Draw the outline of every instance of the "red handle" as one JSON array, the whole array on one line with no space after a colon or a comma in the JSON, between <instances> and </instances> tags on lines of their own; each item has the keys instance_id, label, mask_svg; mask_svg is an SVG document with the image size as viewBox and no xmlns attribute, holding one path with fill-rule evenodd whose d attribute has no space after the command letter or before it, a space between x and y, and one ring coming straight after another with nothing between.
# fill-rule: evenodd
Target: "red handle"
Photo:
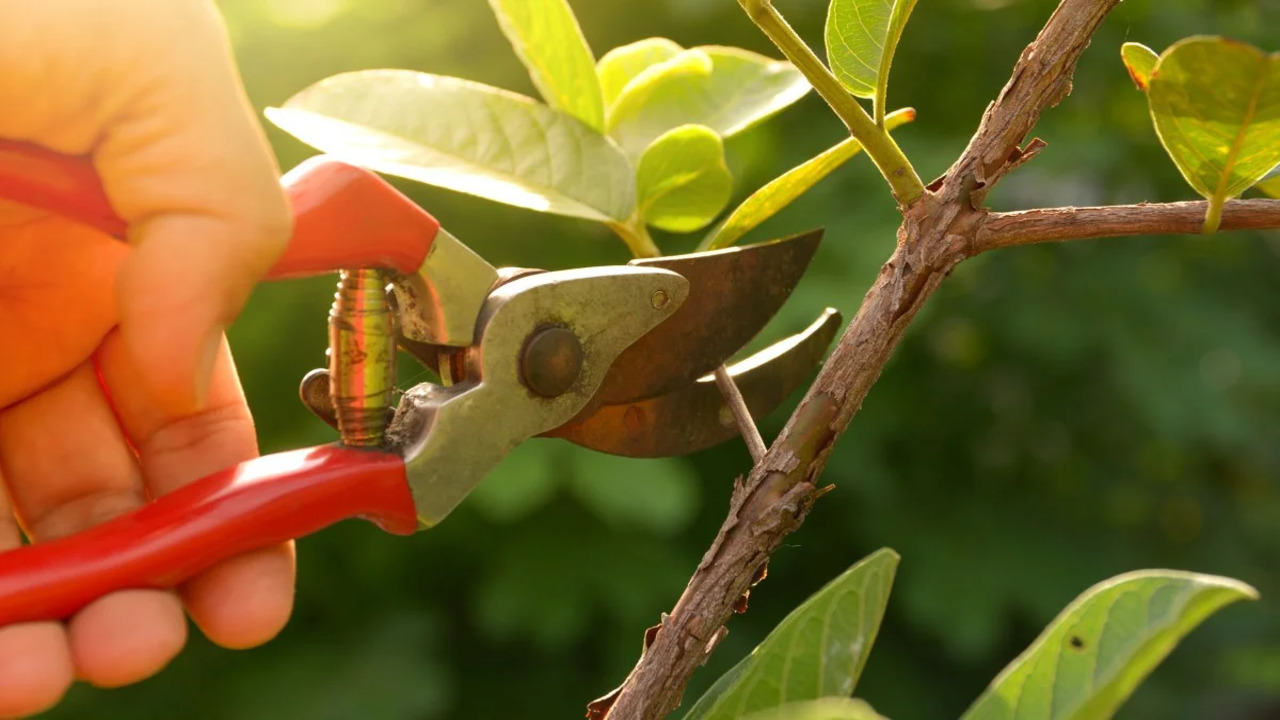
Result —
<instances>
[{"instance_id":1,"label":"red handle","mask_svg":"<svg viewBox=\"0 0 1280 720\"><path fill-rule=\"evenodd\" d=\"M372 172L323 156L306 161L281 178L294 213L295 231L285 252L267 276L274 279L320 274L343 268L386 268L409 274L419 269L438 231L439 223L428 213ZM0 140L0 196L56 213L87 224L113 236L123 239L128 224L114 212L89 158L62 155L31 144Z\"/></svg>"},{"instance_id":2,"label":"red handle","mask_svg":"<svg viewBox=\"0 0 1280 720\"><path fill-rule=\"evenodd\" d=\"M413 533L418 522L401 457L390 453L324 446L261 457L203 478L130 513L71 536L0 553L0 627L15 622L62 619L110 591L131 588L171 588L226 558L309 534L348 517L365 517L395 535Z\"/></svg>"}]
</instances>

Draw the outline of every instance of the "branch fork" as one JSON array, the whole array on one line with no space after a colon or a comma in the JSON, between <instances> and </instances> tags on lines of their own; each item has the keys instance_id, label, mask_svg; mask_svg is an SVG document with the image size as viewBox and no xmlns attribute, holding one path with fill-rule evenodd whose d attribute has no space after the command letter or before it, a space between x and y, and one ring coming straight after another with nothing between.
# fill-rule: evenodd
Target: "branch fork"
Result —
<instances>
[{"instance_id":1,"label":"branch fork","mask_svg":"<svg viewBox=\"0 0 1280 720\"><path fill-rule=\"evenodd\" d=\"M646 635L645 651L620 688L594 709L611 720L660 720L679 706L689 677L706 660L725 624L784 538L799 527L817 499L828 490L816 483L834 442L842 434L921 307L953 269L965 259L989 250L1037 243L1129 235L1200 232L1207 207L1203 202L1046 209L997 214L981 207L986 196L1002 178L1046 147L1038 138L1023 145L1044 110L1055 105L1069 93L1076 63L1100 24L1120 0L1062 0L1038 36L1021 55L1006 86L985 113L969 145L943 177L924 188L904 155L791 29L769 0L738 0L748 14L810 80L864 146L893 189L904 215L895 251L881 269L860 308L792 417L746 478L736 480L727 517L670 614ZM1222 229L1280 229L1280 200L1242 200L1225 204Z\"/></svg>"}]
</instances>

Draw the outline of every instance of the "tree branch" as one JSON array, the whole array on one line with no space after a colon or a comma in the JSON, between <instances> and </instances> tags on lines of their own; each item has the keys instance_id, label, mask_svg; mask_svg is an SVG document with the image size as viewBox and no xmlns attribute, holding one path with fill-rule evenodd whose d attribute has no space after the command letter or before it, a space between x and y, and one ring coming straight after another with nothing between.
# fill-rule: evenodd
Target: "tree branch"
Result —
<instances>
[{"instance_id":1,"label":"tree branch","mask_svg":"<svg viewBox=\"0 0 1280 720\"><path fill-rule=\"evenodd\" d=\"M619 689L591 706L590 716L621 720L659 720L679 706L690 675L703 664L724 632L723 626L785 536L799 527L816 499L825 492L817 482L834 442L845 430L922 305L957 264L980 249L1020 244L1009 237L1038 228L1044 240L1055 239L1048 228L1071 225L1071 210L1066 222L1045 220L1048 210L994 215L981 208L983 198L1001 178L1044 146L1034 140L1026 149L1019 147L1044 110L1068 95L1076 62L1100 23L1120 0L1063 0L1036 40L1022 53L1005 88L988 109L975 136L954 166L905 212L896 250L882 269L840 341L781 434L745 479L736 480L727 518L670 614L663 616L661 624L647 632L644 653ZM1188 211L1198 231L1204 207ZM1232 204L1246 214L1254 211L1255 201ZM1134 221L1127 221L1115 227L1137 230Z\"/></svg>"},{"instance_id":2,"label":"tree branch","mask_svg":"<svg viewBox=\"0 0 1280 720\"><path fill-rule=\"evenodd\" d=\"M1069 207L989 214L975 238L974 247L977 252L1038 243L1123 236L1163 234L1192 234L1201 232L1208 203L1202 201L1159 204L1143 204L1101 207ZM1280 227L1280 200L1257 199L1232 201L1225 204L1221 230L1267 229Z\"/></svg>"}]
</instances>

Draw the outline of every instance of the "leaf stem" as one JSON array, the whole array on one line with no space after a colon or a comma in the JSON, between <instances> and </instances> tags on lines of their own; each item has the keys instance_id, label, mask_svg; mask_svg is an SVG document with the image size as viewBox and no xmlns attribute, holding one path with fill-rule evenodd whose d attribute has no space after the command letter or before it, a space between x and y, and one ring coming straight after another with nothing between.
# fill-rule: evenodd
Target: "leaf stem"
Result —
<instances>
[{"instance_id":1,"label":"leaf stem","mask_svg":"<svg viewBox=\"0 0 1280 720\"><path fill-rule=\"evenodd\" d=\"M642 218L637 214L624 223L620 222L610 222L605 224L612 230L625 242L634 257L639 258L649 258L660 257L662 253L650 235Z\"/></svg>"},{"instance_id":2,"label":"leaf stem","mask_svg":"<svg viewBox=\"0 0 1280 720\"><path fill-rule=\"evenodd\" d=\"M1225 199L1222 195L1216 195L1211 198L1210 197L1203 227L1203 234L1207 235L1216 233L1221 225Z\"/></svg>"},{"instance_id":3,"label":"leaf stem","mask_svg":"<svg viewBox=\"0 0 1280 720\"><path fill-rule=\"evenodd\" d=\"M872 118L850 93L845 89L826 66L772 5L772 0L739 0L740 4L752 20L802 73L818 93L841 119L854 137L859 141L891 187L893 193L901 208L909 207L924 195L924 186L913 166L883 125ZM877 115L882 115L883 110L878 108Z\"/></svg>"}]
</instances>

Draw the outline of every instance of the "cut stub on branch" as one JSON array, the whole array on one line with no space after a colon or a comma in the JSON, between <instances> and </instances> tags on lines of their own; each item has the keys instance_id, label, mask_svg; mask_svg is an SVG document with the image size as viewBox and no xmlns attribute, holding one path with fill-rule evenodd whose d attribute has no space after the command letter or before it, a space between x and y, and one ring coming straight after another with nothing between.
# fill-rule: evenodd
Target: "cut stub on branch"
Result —
<instances>
[{"instance_id":1,"label":"cut stub on branch","mask_svg":"<svg viewBox=\"0 0 1280 720\"><path fill-rule=\"evenodd\" d=\"M768 560L766 559L755 572L748 588L734 604L734 610L735 614L745 614L748 608L749 598L751 590L766 578L768 573Z\"/></svg>"}]
</instances>

